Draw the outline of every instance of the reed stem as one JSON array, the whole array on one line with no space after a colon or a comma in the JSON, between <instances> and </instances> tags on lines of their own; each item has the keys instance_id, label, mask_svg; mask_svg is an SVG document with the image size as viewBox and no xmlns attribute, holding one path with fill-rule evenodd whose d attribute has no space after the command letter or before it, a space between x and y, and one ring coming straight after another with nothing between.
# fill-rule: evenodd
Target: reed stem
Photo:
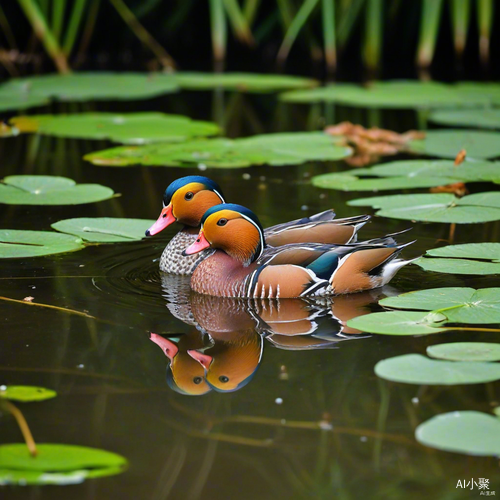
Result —
<instances>
[{"instance_id":1,"label":"reed stem","mask_svg":"<svg viewBox=\"0 0 500 500\"><path fill-rule=\"evenodd\" d=\"M373 71L379 67L382 47L383 23L383 0L367 0L366 15L366 32L363 55L364 57L364 61L369 70Z\"/></svg>"},{"instance_id":2,"label":"reed stem","mask_svg":"<svg viewBox=\"0 0 500 500\"><path fill-rule=\"evenodd\" d=\"M468 28L470 19L470 0L452 0L451 10L454 35L454 44L456 53L460 57L462 56L465 48Z\"/></svg>"},{"instance_id":3,"label":"reed stem","mask_svg":"<svg viewBox=\"0 0 500 500\"><path fill-rule=\"evenodd\" d=\"M435 48L438 35L441 12L443 4L443 0L422 0L422 9L420 25L420 36L418 45L417 60L417 65L422 68L429 67L434 56Z\"/></svg>"},{"instance_id":4,"label":"reed stem","mask_svg":"<svg viewBox=\"0 0 500 500\"><path fill-rule=\"evenodd\" d=\"M15 418L26 444L29 451L32 457L36 457L38 454L37 448L31 432L26 420L20 410L14 405L9 401L4 399L0 399L0 405Z\"/></svg>"},{"instance_id":5,"label":"reed stem","mask_svg":"<svg viewBox=\"0 0 500 500\"><path fill-rule=\"evenodd\" d=\"M336 68L336 64L337 60L336 55L336 44L335 21L335 4L334 0L322 0L322 17L323 27L324 47L326 64L328 72L334 72Z\"/></svg>"},{"instance_id":6,"label":"reed stem","mask_svg":"<svg viewBox=\"0 0 500 500\"><path fill-rule=\"evenodd\" d=\"M85 9L87 0L75 0L66 32L63 45L63 50L67 57L69 57L74 45L78 32L83 16L84 9Z\"/></svg>"},{"instance_id":7,"label":"reed stem","mask_svg":"<svg viewBox=\"0 0 500 500\"><path fill-rule=\"evenodd\" d=\"M223 0L210 0L210 9L211 31L212 39L213 57L216 62L221 62L225 59L227 40L227 29L224 9Z\"/></svg>"},{"instance_id":8,"label":"reed stem","mask_svg":"<svg viewBox=\"0 0 500 500\"><path fill-rule=\"evenodd\" d=\"M228 18L232 26L235 35L239 40L248 45L252 45L254 42L253 37L246 19L238 4L237 0L222 0Z\"/></svg>"},{"instance_id":9,"label":"reed stem","mask_svg":"<svg viewBox=\"0 0 500 500\"><path fill-rule=\"evenodd\" d=\"M477 12L479 36L479 44L480 60L483 65L487 65L489 61L490 38L493 19L493 0L477 0Z\"/></svg>"}]
</instances>

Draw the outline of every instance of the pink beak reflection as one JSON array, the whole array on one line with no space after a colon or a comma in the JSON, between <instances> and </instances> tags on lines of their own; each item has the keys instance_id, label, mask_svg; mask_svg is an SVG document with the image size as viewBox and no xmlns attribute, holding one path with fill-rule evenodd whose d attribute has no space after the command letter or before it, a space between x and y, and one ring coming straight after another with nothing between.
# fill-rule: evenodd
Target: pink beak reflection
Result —
<instances>
[{"instance_id":1,"label":"pink beak reflection","mask_svg":"<svg viewBox=\"0 0 500 500\"><path fill-rule=\"evenodd\" d=\"M169 359L172 363L174 357L178 352L178 347L174 343L167 339L161 336L151 332L150 339L162 349L164 353Z\"/></svg>"},{"instance_id":2,"label":"pink beak reflection","mask_svg":"<svg viewBox=\"0 0 500 500\"><path fill-rule=\"evenodd\" d=\"M213 359L211 356L201 353L196 350L189 350L187 351L189 355L190 356L197 361L208 371L208 370Z\"/></svg>"}]
</instances>

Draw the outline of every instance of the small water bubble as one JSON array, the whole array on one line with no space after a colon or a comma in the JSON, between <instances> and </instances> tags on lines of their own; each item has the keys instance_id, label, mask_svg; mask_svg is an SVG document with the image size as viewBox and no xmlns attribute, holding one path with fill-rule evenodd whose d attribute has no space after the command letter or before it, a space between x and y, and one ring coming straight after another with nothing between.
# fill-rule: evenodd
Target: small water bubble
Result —
<instances>
[{"instance_id":1,"label":"small water bubble","mask_svg":"<svg viewBox=\"0 0 500 500\"><path fill-rule=\"evenodd\" d=\"M248 173L244 173L243 175L242 173L242 178L245 180L249 180L251 177L252 176Z\"/></svg>"},{"instance_id":2,"label":"small water bubble","mask_svg":"<svg viewBox=\"0 0 500 500\"><path fill-rule=\"evenodd\" d=\"M76 368L82 369L86 366L84 364L80 364L76 366L78 367Z\"/></svg>"},{"instance_id":3,"label":"small water bubble","mask_svg":"<svg viewBox=\"0 0 500 500\"><path fill-rule=\"evenodd\" d=\"M280 423L283 425L286 425L287 421L286 419L281 419Z\"/></svg>"},{"instance_id":4,"label":"small water bubble","mask_svg":"<svg viewBox=\"0 0 500 500\"><path fill-rule=\"evenodd\" d=\"M200 163L199 165L198 163L198 168L200 171L204 171L207 170L207 165L202 163Z\"/></svg>"},{"instance_id":5,"label":"small water bubble","mask_svg":"<svg viewBox=\"0 0 500 500\"><path fill-rule=\"evenodd\" d=\"M301 208L302 211L305 211L309 209L308 205L302 205Z\"/></svg>"},{"instance_id":6,"label":"small water bubble","mask_svg":"<svg viewBox=\"0 0 500 500\"><path fill-rule=\"evenodd\" d=\"M86 266L84 264L80 264L79 267L81 268Z\"/></svg>"},{"instance_id":7,"label":"small water bubble","mask_svg":"<svg viewBox=\"0 0 500 500\"><path fill-rule=\"evenodd\" d=\"M327 197L326 193L321 193L319 196L320 199L325 199Z\"/></svg>"},{"instance_id":8,"label":"small water bubble","mask_svg":"<svg viewBox=\"0 0 500 500\"><path fill-rule=\"evenodd\" d=\"M331 430L333 429L333 425L329 422L324 420L319 422L319 429L327 431L327 430Z\"/></svg>"},{"instance_id":9,"label":"small water bubble","mask_svg":"<svg viewBox=\"0 0 500 500\"><path fill-rule=\"evenodd\" d=\"M30 285L31 290L32 289L36 289L36 286L34 285Z\"/></svg>"},{"instance_id":10,"label":"small water bubble","mask_svg":"<svg viewBox=\"0 0 500 500\"><path fill-rule=\"evenodd\" d=\"M7 390L7 386L5 385L0 385L0 391L5 391Z\"/></svg>"},{"instance_id":11,"label":"small water bubble","mask_svg":"<svg viewBox=\"0 0 500 500\"><path fill-rule=\"evenodd\" d=\"M26 344L26 347L29 347L29 344Z\"/></svg>"},{"instance_id":12,"label":"small water bubble","mask_svg":"<svg viewBox=\"0 0 500 500\"><path fill-rule=\"evenodd\" d=\"M361 436L360 439L361 442L367 442L367 439L369 439L365 436Z\"/></svg>"},{"instance_id":13,"label":"small water bubble","mask_svg":"<svg viewBox=\"0 0 500 500\"><path fill-rule=\"evenodd\" d=\"M283 403L283 399L279 397L275 399L275 403L279 405L281 405Z\"/></svg>"},{"instance_id":14,"label":"small water bubble","mask_svg":"<svg viewBox=\"0 0 500 500\"><path fill-rule=\"evenodd\" d=\"M284 365L283 364L280 368L280 372L278 377L280 381L281 380L285 381L289 379L289 377L286 366Z\"/></svg>"},{"instance_id":15,"label":"small water bubble","mask_svg":"<svg viewBox=\"0 0 500 500\"><path fill-rule=\"evenodd\" d=\"M419 398L417 397L413 397L411 400L412 403L416 405L417 404L419 404Z\"/></svg>"}]
</instances>

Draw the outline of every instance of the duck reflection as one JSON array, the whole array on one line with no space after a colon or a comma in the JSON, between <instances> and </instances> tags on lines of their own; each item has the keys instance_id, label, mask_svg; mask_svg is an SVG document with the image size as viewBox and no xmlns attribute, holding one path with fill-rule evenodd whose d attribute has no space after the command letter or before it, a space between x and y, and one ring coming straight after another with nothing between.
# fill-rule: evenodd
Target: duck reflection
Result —
<instances>
[{"instance_id":1,"label":"duck reflection","mask_svg":"<svg viewBox=\"0 0 500 500\"><path fill-rule=\"evenodd\" d=\"M161 348L169 360L167 372L167 382L177 392L189 395L201 395L213 390L221 392L231 392L241 389L252 379L261 361L265 340L280 349L295 350L327 349L336 348L341 341L358 339L368 337L360 332L347 326L346 322L350 319L370 312L367 306L381 298L382 292L378 290L317 301L300 299L231 299L198 294L190 290L188 277L164 275L162 279L163 294L170 312L177 318L194 327L188 334L168 338L152 333L150 339Z\"/></svg>"}]
</instances>

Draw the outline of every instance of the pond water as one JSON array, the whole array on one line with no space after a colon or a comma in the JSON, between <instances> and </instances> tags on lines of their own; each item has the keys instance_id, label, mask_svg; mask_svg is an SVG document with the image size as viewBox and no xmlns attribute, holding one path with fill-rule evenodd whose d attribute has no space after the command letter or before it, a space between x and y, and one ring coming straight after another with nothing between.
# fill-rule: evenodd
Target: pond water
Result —
<instances>
[{"instance_id":1,"label":"pond water","mask_svg":"<svg viewBox=\"0 0 500 500\"><path fill-rule=\"evenodd\" d=\"M0 263L0 296L4 299L34 298L34 303L54 305L54 309L1 300L0 380L4 384L40 385L58 391L57 399L21 406L37 442L71 443L107 449L127 457L130 466L123 474L69 486L11 487L0 492L5 499L159 499L374 498L476 498L480 491L456 488L458 480L489 478L492 490L500 489L498 460L439 451L419 445L414 436L415 426L437 414L457 410L489 411L500 402L499 384L422 387L379 380L372 369L379 360L401 354L424 353L427 346L452 340L493 341L491 333L449 331L435 336L400 337L360 335L345 328L341 321L379 308L376 300L410 290L448 286L485 287L499 285L495 277L474 278L425 272L414 264L406 267L384 289L317 304L290 300L278 305L259 301L243 302L191 295L184 279L160 276L158 267L161 250L178 229L171 227L156 237L126 244L91 246L78 252L40 258L4 260ZM50 224L71 217L127 217L156 219L165 187L176 178L201 172L192 168L135 167L119 168L93 166L81 159L84 154L111 146L109 142L21 136L0 141L2 176L15 173L64 175L80 182L96 182L110 187L122 196L88 205L56 207L0 205L3 228L50 230ZM346 119L365 125L379 125L401 132L418 126L415 112L383 112L279 103L273 95L258 96L201 92L185 92L144 102L53 106L51 112L92 110L107 111L146 110L181 113L194 118L221 122L230 138L277 131L312 130ZM346 206L359 193L320 190L309 183L310 176L347 168L342 162L283 167L257 167L232 170L210 169L203 173L222 185L226 199L251 207L267 226L334 208L339 218L363 213L363 208ZM450 238L449 224L421 224L376 217L359 232L362 240L414 227L401 239L417 241L403 253L409 259ZM454 243L498 241L500 224L493 223L456 226ZM203 348L221 363L210 387L199 364L186 355L186 350ZM18 442L22 439L13 418L4 418L0 426L0 442ZM160 347L180 350L172 366ZM162 336L166 341L151 342L151 332ZM218 382L223 375L230 379L226 386Z\"/></svg>"}]
</instances>

